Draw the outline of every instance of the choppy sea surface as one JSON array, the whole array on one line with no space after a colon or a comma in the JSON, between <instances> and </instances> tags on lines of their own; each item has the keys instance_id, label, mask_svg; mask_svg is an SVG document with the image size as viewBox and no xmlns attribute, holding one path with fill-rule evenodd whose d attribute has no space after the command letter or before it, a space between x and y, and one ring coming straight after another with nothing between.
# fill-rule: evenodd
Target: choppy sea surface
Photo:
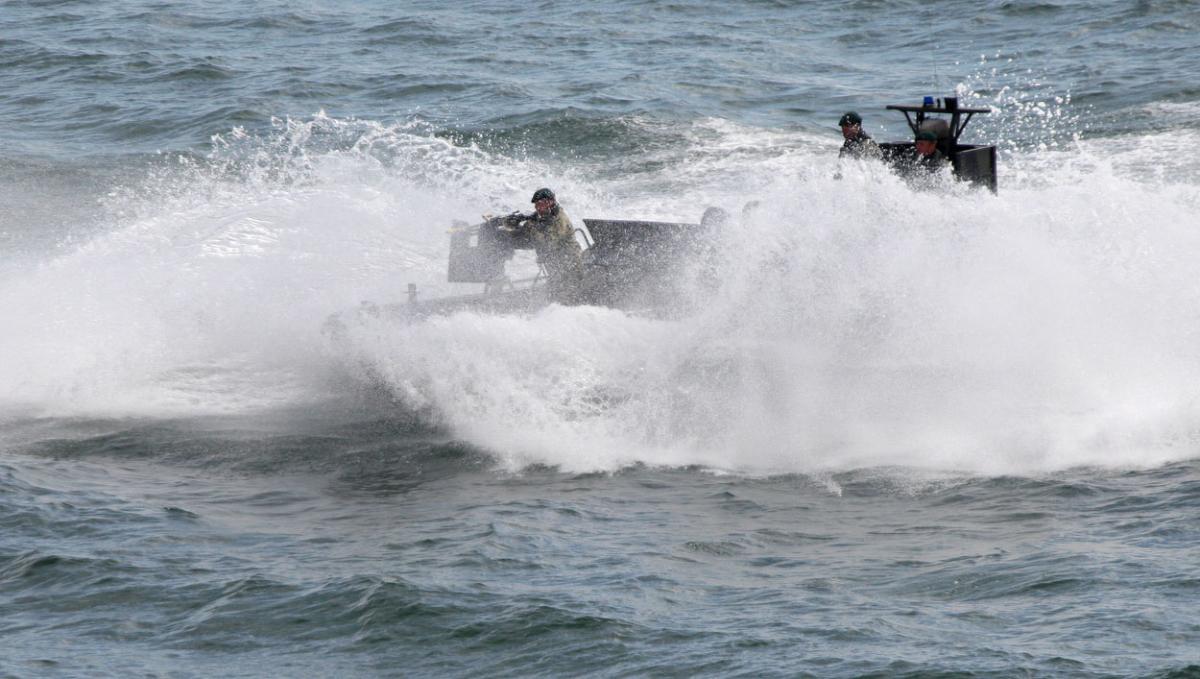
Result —
<instances>
[{"instance_id":1,"label":"choppy sea surface","mask_svg":"<svg viewBox=\"0 0 1200 679\"><path fill-rule=\"evenodd\" d=\"M0 0L0 677L425 676L1200 677L1200 155L1200 6L1190 1L676 2L229 2ZM429 297L463 291L444 282L448 227L486 214L525 208L535 187L553 186L570 216L696 221L708 205L734 215L719 237L721 286L690 315L665 319L595 307L552 307L524 316L462 312L415 322L367 316L343 332L329 333L330 315L403 299L409 282ZM973 119L965 138L1000 148L997 194L948 181L915 188L881 166L837 163L838 116L853 108L878 140L904 139L904 119L883 107L949 94L993 112Z\"/></svg>"}]
</instances>

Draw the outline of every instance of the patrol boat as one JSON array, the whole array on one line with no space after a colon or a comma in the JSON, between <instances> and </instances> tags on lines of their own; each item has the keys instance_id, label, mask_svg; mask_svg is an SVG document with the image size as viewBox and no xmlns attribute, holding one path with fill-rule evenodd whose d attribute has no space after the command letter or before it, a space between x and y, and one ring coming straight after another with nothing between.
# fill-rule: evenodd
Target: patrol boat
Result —
<instances>
[{"instance_id":1,"label":"patrol boat","mask_svg":"<svg viewBox=\"0 0 1200 679\"><path fill-rule=\"evenodd\" d=\"M576 228L574 236L584 246L582 279L571 291L571 303L605 306L658 317L676 317L692 310L697 293L715 288L716 241L728 215L718 208L708 208L698 223L583 218L584 229ZM553 299L546 269L542 265L534 277L514 280L506 274L506 266L518 249L532 249L532 245L507 227L516 215L486 218L479 224L456 223L451 230L447 274L447 282L483 285L481 292L423 300L415 284L408 284L407 301L382 305L365 302L352 314L414 319L466 310L490 313L530 313L559 300ZM350 318L340 313L327 321L327 330L338 332Z\"/></svg>"},{"instance_id":2,"label":"patrol boat","mask_svg":"<svg viewBox=\"0 0 1200 679\"><path fill-rule=\"evenodd\" d=\"M995 145L964 144L959 140L974 115L989 113L992 109L964 107L960 106L957 97L946 97L938 100L931 96L925 96L921 105L888 105L885 109L903 112L913 137L922 132L933 132L937 137L937 147L950 161L954 175L962 180L986 187L994 194L997 190L997 150ZM914 141L901 142L887 142L879 144L885 160L897 165L914 154ZM949 115L949 119L935 116L935 114Z\"/></svg>"},{"instance_id":3,"label":"patrol boat","mask_svg":"<svg viewBox=\"0 0 1200 679\"><path fill-rule=\"evenodd\" d=\"M694 310L697 299L716 288L717 242L728 215L718 208L709 208L697 223L583 218L584 229L575 229L575 238L584 246L582 279L572 294L571 303L605 306L660 317L680 316ZM479 224L455 223L451 230L447 282L482 285L481 292L424 300L414 283L408 285L407 301L382 305L364 302L353 314L413 319L465 310L493 313L530 313L559 300L552 299L544 266L531 278L512 280L505 269L517 249L532 249L532 245L507 227L518 214L486 218ZM960 107L956 96L939 99L925 97L921 105L888 105L887 109L903 112L914 137L927 130L937 135L938 148L949 160L956 177L997 191L996 146L961 143L961 136L974 115L991 112L988 108ZM899 166L914 153L913 141L879 143L884 159ZM346 325L347 314L337 314L326 325L334 331Z\"/></svg>"}]
</instances>

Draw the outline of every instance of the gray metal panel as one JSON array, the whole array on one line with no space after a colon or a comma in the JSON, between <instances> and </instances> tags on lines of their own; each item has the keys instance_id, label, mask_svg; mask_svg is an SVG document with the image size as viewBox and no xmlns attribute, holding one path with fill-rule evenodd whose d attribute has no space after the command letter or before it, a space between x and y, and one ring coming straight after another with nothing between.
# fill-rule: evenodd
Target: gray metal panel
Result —
<instances>
[{"instance_id":1,"label":"gray metal panel","mask_svg":"<svg viewBox=\"0 0 1200 679\"><path fill-rule=\"evenodd\" d=\"M987 187L993 192L997 191L996 146L960 146L953 158L953 162L956 174L961 178Z\"/></svg>"}]
</instances>

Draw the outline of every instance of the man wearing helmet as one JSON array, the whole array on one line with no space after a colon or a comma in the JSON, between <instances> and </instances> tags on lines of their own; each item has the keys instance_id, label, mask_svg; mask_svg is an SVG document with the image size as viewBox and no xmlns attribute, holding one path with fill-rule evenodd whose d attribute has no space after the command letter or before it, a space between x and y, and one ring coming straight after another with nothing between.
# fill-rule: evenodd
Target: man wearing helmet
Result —
<instances>
[{"instance_id":1,"label":"man wearing helmet","mask_svg":"<svg viewBox=\"0 0 1200 679\"><path fill-rule=\"evenodd\" d=\"M839 158L877 158L880 154L879 146L862 128L862 118L857 112L849 111L840 117L839 124L844 140L843 145L839 152Z\"/></svg>"},{"instance_id":2,"label":"man wearing helmet","mask_svg":"<svg viewBox=\"0 0 1200 679\"><path fill-rule=\"evenodd\" d=\"M548 188L540 188L533 195L532 201L536 214L520 217L509 224L517 238L528 241L536 251L538 262L543 265L547 274L547 287L551 299L562 304L578 303L583 275L582 250L575 236L575 230L564 210L557 202L553 191Z\"/></svg>"},{"instance_id":3,"label":"man wearing helmet","mask_svg":"<svg viewBox=\"0 0 1200 679\"><path fill-rule=\"evenodd\" d=\"M857 112L849 111L840 116L839 125L844 141L839 153L839 161L848 158L852 159L881 158L880 146L862 129L862 118ZM834 175L834 179L842 179L840 168Z\"/></svg>"}]
</instances>

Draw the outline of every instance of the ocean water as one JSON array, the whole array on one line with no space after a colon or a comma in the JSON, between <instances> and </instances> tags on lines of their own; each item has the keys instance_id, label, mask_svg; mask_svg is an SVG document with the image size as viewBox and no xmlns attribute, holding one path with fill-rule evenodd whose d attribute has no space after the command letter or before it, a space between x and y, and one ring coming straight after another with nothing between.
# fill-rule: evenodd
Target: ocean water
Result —
<instances>
[{"instance_id":1,"label":"ocean water","mask_svg":"<svg viewBox=\"0 0 1200 679\"><path fill-rule=\"evenodd\" d=\"M1200 5L1186 1L711 2L262 2L0 0L0 677L316 677L373 676L1200 677L1200 289L1195 274L1200 252ZM695 221L708 205L734 215L719 239L721 287L688 316L662 320L605 308L553 306L529 315L452 314L415 323L368 316L333 334L325 321L361 304L462 292L443 281L451 223L527 207L532 190L551 185L571 216ZM966 140L1000 147L998 194L943 181L915 189L880 166L838 165L838 116L854 108L877 140L903 139L904 119L883 107L948 94L994 111L971 122Z\"/></svg>"}]
</instances>

